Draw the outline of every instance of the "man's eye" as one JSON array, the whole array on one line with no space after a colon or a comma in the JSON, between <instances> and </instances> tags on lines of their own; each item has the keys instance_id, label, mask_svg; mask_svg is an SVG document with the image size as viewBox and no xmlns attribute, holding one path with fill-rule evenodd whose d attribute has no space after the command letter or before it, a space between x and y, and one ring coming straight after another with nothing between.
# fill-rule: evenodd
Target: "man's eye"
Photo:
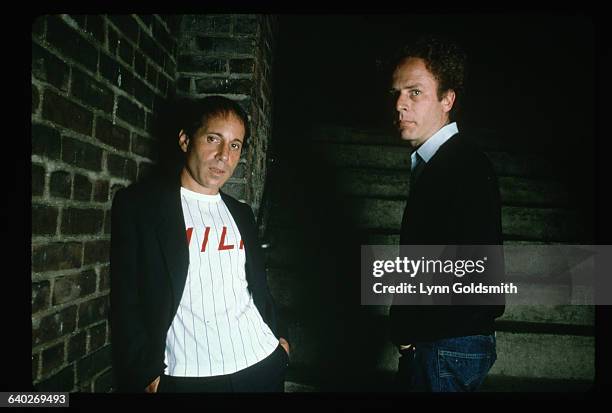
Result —
<instances>
[{"instance_id":1,"label":"man's eye","mask_svg":"<svg viewBox=\"0 0 612 413\"><path fill-rule=\"evenodd\" d=\"M217 137L212 135L208 135L206 139L208 143L212 143L217 141L218 139Z\"/></svg>"},{"instance_id":2,"label":"man's eye","mask_svg":"<svg viewBox=\"0 0 612 413\"><path fill-rule=\"evenodd\" d=\"M422 91L414 89L416 90L411 90L410 92L411 96L417 96L421 94L421 92Z\"/></svg>"},{"instance_id":3,"label":"man's eye","mask_svg":"<svg viewBox=\"0 0 612 413\"><path fill-rule=\"evenodd\" d=\"M236 143L232 143L231 145L232 149L237 150L239 150L241 146L239 145L241 144Z\"/></svg>"}]
</instances>

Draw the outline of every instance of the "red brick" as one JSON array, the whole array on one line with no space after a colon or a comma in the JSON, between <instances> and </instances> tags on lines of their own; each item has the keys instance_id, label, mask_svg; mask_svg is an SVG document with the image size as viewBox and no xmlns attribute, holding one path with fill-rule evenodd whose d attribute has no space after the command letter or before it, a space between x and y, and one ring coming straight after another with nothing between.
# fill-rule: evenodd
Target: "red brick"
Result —
<instances>
[{"instance_id":1,"label":"red brick","mask_svg":"<svg viewBox=\"0 0 612 413\"><path fill-rule=\"evenodd\" d=\"M47 375L52 371L58 368L64 364L65 355L64 342L55 345L42 351L42 368L41 374L43 377Z\"/></svg>"},{"instance_id":2,"label":"red brick","mask_svg":"<svg viewBox=\"0 0 612 413\"><path fill-rule=\"evenodd\" d=\"M97 241L91 241L85 242L84 253L84 265L87 265L95 263L105 263L109 261L110 251L110 242L107 240L101 240Z\"/></svg>"},{"instance_id":3,"label":"red brick","mask_svg":"<svg viewBox=\"0 0 612 413\"><path fill-rule=\"evenodd\" d=\"M51 197L55 197L59 198L70 199L71 197L72 185L72 175L65 171L55 171L51 173L49 186L50 192Z\"/></svg>"},{"instance_id":4,"label":"red brick","mask_svg":"<svg viewBox=\"0 0 612 413\"><path fill-rule=\"evenodd\" d=\"M41 318L33 317L32 322L32 345L36 346L42 343L48 342L73 332L76 326L76 319L77 309L74 305L60 311Z\"/></svg>"},{"instance_id":5,"label":"red brick","mask_svg":"<svg viewBox=\"0 0 612 413\"><path fill-rule=\"evenodd\" d=\"M55 280L53 292L53 305L58 305L73 301L81 297L94 293L96 289L96 275L94 270L86 270L79 274L72 275L63 277L59 277Z\"/></svg>"},{"instance_id":6,"label":"red brick","mask_svg":"<svg viewBox=\"0 0 612 413\"><path fill-rule=\"evenodd\" d=\"M86 135L90 135L92 130L93 120L93 115L91 111L61 96L50 90L47 90L44 96L43 103L43 118L53 122L61 126Z\"/></svg>"},{"instance_id":7,"label":"red brick","mask_svg":"<svg viewBox=\"0 0 612 413\"><path fill-rule=\"evenodd\" d=\"M52 159L60 159L61 153L61 139L60 134L57 130L41 124L33 123L32 126L32 154L43 156Z\"/></svg>"},{"instance_id":8,"label":"red brick","mask_svg":"<svg viewBox=\"0 0 612 413\"><path fill-rule=\"evenodd\" d=\"M90 201L91 197L92 189L92 184L88 177L77 173L75 173L74 180L73 200L84 201Z\"/></svg>"},{"instance_id":9,"label":"red brick","mask_svg":"<svg viewBox=\"0 0 612 413\"><path fill-rule=\"evenodd\" d=\"M94 193L93 197L94 201L99 202L107 202L109 198L109 181L105 180L97 180L94 184Z\"/></svg>"},{"instance_id":10,"label":"red brick","mask_svg":"<svg viewBox=\"0 0 612 413\"><path fill-rule=\"evenodd\" d=\"M89 351L92 352L100 348L105 345L107 331L106 322L104 322L95 326L94 326L89 329L90 338L90 342Z\"/></svg>"},{"instance_id":11,"label":"red brick","mask_svg":"<svg viewBox=\"0 0 612 413\"><path fill-rule=\"evenodd\" d=\"M89 325L107 318L109 305L108 300L108 295L98 297L80 304L78 314L78 322L79 328L83 328Z\"/></svg>"},{"instance_id":12,"label":"red brick","mask_svg":"<svg viewBox=\"0 0 612 413\"><path fill-rule=\"evenodd\" d=\"M78 268L81 266L83 250L82 242L57 242L49 244L35 245L32 248L32 270L36 272L62 270L67 269Z\"/></svg>"},{"instance_id":13,"label":"red brick","mask_svg":"<svg viewBox=\"0 0 612 413\"><path fill-rule=\"evenodd\" d=\"M68 343L67 362L70 363L74 361L83 357L86 353L86 343L87 335L85 331L82 331L77 334L69 338Z\"/></svg>"},{"instance_id":14,"label":"red brick","mask_svg":"<svg viewBox=\"0 0 612 413\"><path fill-rule=\"evenodd\" d=\"M108 265L104 265L106 266L101 266L99 270L99 291L102 292L109 290L110 286L110 270L109 272L110 266Z\"/></svg>"},{"instance_id":15,"label":"red brick","mask_svg":"<svg viewBox=\"0 0 612 413\"><path fill-rule=\"evenodd\" d=\"M45 205L33 204L32 207L32 235L53 235L56 233L57 221L59 212L57 208Z\"/></svg>"},{"instance_id":16,"label":"red brick","mask_svg":"<svg viewBox=\"0 0 612 413\"><path fill-rule=\"evenodd\" d=\"M45 178L45 169L43 166L36 164L32 164L31 174L32 192L32 196L41 196L44 194Z\"/></svg>"},{"instance_id":17,"label":"red brick","mask_svg":"<svg viewBox=\"0 0 612 413\"><path fill-rule=\"evenodd\" d=\"M50 302L50 282L45 280L46 281L36 282L32 282L32 314L33 314L46 309L49 308Z\"/></svg>"},{"instance_id":18,"label":"red brick","mask_svg":"<svg viewBox=\"0 0 612 413\"><path fill-rule=\"evenodd\" d=\"M62 391L72 391L74 387L74 377L75 365L70 365L68 366L44 381L37 384L35 389L38 391L55 391L53 392Z\"/></svg>"},{"instance_id":19,"label":"red brick","mask_svg":"<svg viewBox=\"0 0 612 413\"><path fill-rule=\"evenodd\" d=\"M61 227L61 233L65 235L72 234L97 234L103 229L103 220L104 214L103 210L86 208L64 208L63 213Z\"/></svg>"},{"instance_id":20,"label":"red brick","mask_svg":"<svg viewBox=\"0 0 612 413\"><path fill-rule=\"evenodd\" d=\"M38 380L39 374L39 370L40 353L35 353L37 354L33 354L31 358L32 362L32 380L33 382L37 380Z\"/></svg>"}]
</instances>

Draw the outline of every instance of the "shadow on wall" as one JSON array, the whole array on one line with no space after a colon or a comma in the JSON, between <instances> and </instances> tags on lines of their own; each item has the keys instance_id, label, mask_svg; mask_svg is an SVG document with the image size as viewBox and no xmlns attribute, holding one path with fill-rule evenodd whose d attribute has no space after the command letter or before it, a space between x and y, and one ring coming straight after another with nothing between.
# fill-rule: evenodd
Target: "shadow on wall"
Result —
<instances>
[{"instance_id":1,"label":"shadow on wall","mask_svg":"<svg viewBox=\"0 0 612 413\"><path fill-rule=\"evenodd\" d=\"M272 250L280 248L289 254L278 253L281 266L294 273L288 295L292 298L288 306L292 317L290 332L294 345L293 368L301 381L316 383L322 391L357 391L377 388L376 364L387 341L387 327L371 314L373 307L361 306L360 301L360 245L365 242L348 213L351 199L343 195L334 177L304 131L293 135L291 140L277 141L277 162L269 177L270 190L274 197L267 236L272 239L281 226L286 233L283 246L272 244ZM273 252L268 264L277 267ZM278 274L279 279L289 274ZM295 142L300 142L298 151Z\"/></svg>"},{"instance_id":2,"label":"shadow on wall","mask_svg":"<svg viewBox=\"0 0 612 413\"><path fill-rule=\"evenodd\" d=\"M152 134L157 140L157 164L152 168L151 175L145 179L178 179L178 175L182 167L184 160L184 155L178 144L178 137L180 129L181 120L181 116L188 101L174 97L169 97L164 99L160 99L156 104L156 110L153 122Z\"/></svg>"}]
</instances>

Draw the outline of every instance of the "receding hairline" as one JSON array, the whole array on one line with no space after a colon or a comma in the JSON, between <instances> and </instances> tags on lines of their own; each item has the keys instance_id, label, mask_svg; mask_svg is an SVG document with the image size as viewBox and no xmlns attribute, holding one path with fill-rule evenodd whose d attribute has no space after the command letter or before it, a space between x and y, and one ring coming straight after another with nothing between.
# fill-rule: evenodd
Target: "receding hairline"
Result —
<instances>
[{"instance_id":1,"label":"receding hairline","mask_svg":"<svg viewBox=\"0 0 612 413\"><path fill-rule=\"evenodd\" d=\"M229 108L225 109L219 109L212 112L205 114L200 115L200 128L204 127L210 120L218 118L227 119L233 116L235 118L241 123L246 132L246 128L247 126L244 120L239 113L238 113L233 109Z\"/></svg>"}]
</instances>

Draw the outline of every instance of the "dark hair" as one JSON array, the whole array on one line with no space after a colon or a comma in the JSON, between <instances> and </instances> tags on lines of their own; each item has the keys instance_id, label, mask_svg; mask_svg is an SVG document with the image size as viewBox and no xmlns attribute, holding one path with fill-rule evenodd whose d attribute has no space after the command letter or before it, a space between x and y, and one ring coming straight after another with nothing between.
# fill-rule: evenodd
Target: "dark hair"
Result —
<instances>
[{"instance_id":1,"label":"dark hair","mask_svg":"<svg viewBox=\"0 0 612 413\"><path fill-rule=\"evenodd\" d=\"M191 139L200 127L201 128L210 119L219 116L227 116L231 113L238 117L241 121L245 130L245 134L243 144L243 150L246 146L250 133L250 127L247 113L238 102L222 96L209 96L199 99L185 99L181 102L179 112L179 126L186 134Z\"/></svg>"},{"instance_id":2,"label":"dark hair","mask_svg":"<svg viewBox=\"0 0 612 413\"><path fill-rule=\"evenodd\" d=\"M396 54L394 67L396 68L406 59L411 57L423 59L426 67L432 74L438 82L437 96L440 101L445 93L451 89L455 92L456 98L452 109L449 115L453 118L459 110L459 102L464 92L464 84L466 76L467 64L467 58L465 53L458 44L451 40L441 36L425 35L418 38L412 43L403 46L398 50Z\"/></svg>"}]
</instances>

